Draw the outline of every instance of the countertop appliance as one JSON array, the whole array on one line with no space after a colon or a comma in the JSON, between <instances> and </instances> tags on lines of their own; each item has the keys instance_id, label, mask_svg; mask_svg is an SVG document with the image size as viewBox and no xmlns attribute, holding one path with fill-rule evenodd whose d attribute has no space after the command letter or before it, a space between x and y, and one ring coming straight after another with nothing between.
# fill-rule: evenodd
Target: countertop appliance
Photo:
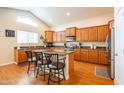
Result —
<instances>
[{"instance_id":1,"label":"countertop appliance","mask_svg":"<svg viewBox=\"0 0 124 93\"><path fill-rule=\"evenodd\" d=\"M47 43L47 47L53 47L53 43Z\"/></svg>"}]
</instances>

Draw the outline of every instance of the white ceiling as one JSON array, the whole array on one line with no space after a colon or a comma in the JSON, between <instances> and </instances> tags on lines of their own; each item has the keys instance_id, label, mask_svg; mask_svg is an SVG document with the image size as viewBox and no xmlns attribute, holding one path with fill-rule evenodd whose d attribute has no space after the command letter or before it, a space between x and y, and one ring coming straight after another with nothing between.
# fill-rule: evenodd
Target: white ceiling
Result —
<instances>
[{"instance_id":1,"label":"white ceiling","mask_svg":"<svg viewBox=\"0 0 124 93\"><path fill-rule=\"evenodd\" d=\"M53 27L69 23L81 20L88 18L89 18L93 17L107 14L112 13L114 13L114 8L110 7L14 7L12 8L19 9L29 11L39 18L39 19L43 21L48 25L52 27ZM72 14L69 16L67 16L66 13L69 12Z\"/></svg>"}]
</instances>

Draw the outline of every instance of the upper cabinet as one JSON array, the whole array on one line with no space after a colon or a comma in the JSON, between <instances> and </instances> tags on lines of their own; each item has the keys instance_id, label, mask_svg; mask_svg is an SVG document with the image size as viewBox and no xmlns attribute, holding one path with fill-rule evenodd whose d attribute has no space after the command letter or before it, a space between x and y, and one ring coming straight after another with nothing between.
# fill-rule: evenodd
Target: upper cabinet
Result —
<instances>
[{"instance_id":1,"label":"upper cabinet","mask_svg":"<svg viewBox=\"0 0 124 93\"><path fill-rule=\"evenodd\" d=\"M98 27L89 27L88 31L89 29L89 40L87 41L91 42L95 42L99 39L97 38L98 32Z\"/></svg>"},{"instance_id":2,"label":"upper cabinet","mask_svg":"<svg viewBox=\"0 0 124 93\"><path fill-rule=\"evenodd\" d=\"M66 38L65 33L65 31L61 31L61 41L64 42L65 42Z\"/></svg>"},{"instance_id":3,"label":"upper cabinet","mask_svg":"<svg viewBox=\"0 0 124 93\"><path fill-rule=\"evenodd\" d=\"M65 42L65 31L57 31L59 32L54 32L53 35L53 42Z\"/></svg>"},{"instance_id":4,"label":"upper cabinet","mask_svg":"<svg viewBox=\"0 0 124 93\"><path fill-rule=\"evenodd\" d=\"M55 32L53 32L53 42L57 42L57 33Z\"/></svg>"},{"instance_id":5,"label":"upper cabinet","mask_svg":"<svg viewBox=\"0 0 124 93\"><path fill-rule=\"evenodd\" d=\"M47 42L53 42L53 31L45 31L45 37L47 40Z\"/></svg>"},{"instance_id":6,"label":"upper cabinet","mask_svg":"<svg viewBox=\"0 0 124 93\"><path fill-rule=\"evenodd\" d=\"M103 42L107 40L106 39L108 35L109 29L109 25L101 25L103 26L98 26L98 40L99 42Z\"/></svg>"},{"instance_id":7,"label":"upper cabinet","mask_svg":"<svg viewBox=\"0 0 124 93\"><path fill-rule=\"evenodd\" d=\"M81 29L79 27L76 31L76 41L80 42L81 40Z\"/></svg>"},{"instance_id":8,"label":"upper cabinet","mask_svg":"<svg viewBox=\"0 0 124 93\"><path fill-rule=\"evenodd\" d=\"M76 41L81 42L105 42L107 37L108 37L109 30L112 26L113 27L114 24L113 21L110 21L109 24L97 26L82 28L78 28L74 27L70 28L67 28L66 31L60 31L56 32L50 31L45 31L45 37L46 37L48 42L65 42L66 36L76 36Z\"/></svg>"},{"instance_id":9,"label":"upper cabinet","mask_svg":"<svg viewBox=\"0 0 124 93\"><path fill-rule=\"evenodd\" d=\"M72 27L70 28L66 28L66 34L65 32L66 36L76 36L76 27Z\"/></svg>"},{"instance_id":10,"label":"upper cabinet","mask_svg":"<svg viewBox=\"0 0 124 93\"><path fill-rule=\"evenodd\" d=\"M85 42L89 41L89 28L82 28L81 31L81 41Z\"/></svg>"}]
</instances>

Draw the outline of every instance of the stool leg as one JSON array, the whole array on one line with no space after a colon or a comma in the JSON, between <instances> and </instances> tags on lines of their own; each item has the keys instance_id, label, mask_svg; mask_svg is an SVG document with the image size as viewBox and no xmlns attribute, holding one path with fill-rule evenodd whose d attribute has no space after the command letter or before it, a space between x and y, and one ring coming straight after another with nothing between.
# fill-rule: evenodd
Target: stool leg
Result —
<instances>
[{"instance_id":1,"label":"stool leg","mask_svg":"<svg viewBox=\"0 0 124 93\"><path fill-rule=\"evenodd\" d=\"M60 85L60 74L58 69L58 85Z\"/></svg>"},{"instance_id":2,"label":"stool leg","mask_svg":"<svg viewBox=\"0 0 124 93\"><path fill-rule=\"evenodd\" d=\"M44 82L45 80L45 64L44 66Z\"/></svg>"},{"instance_id":3,"label":"stool leg","mask_svg":"<svg viewBox=\"0 0 124 93\"><path fill-rule=\"evenodd\" d=\"M66 80L64 70L64 68L62 69L63 73L63 79Z\"/></svg>"},{"instance_id":4,"label":"stool leg","mask_svg":"<svg viewBox=\"0 0 124 93\"><path fill-rule=\"evenodd\" d=\"M28 62L28 68L27 73L29 73L30 67L30 62Z\"/></svg>"},{"instance_id":5,"label":"stool leg","mask_svg":"<svg viewBox=\"0 0 124 93\"><path fill-rule=\"evenodd\" d=\"M48 83L47 84L49 85L50 76L51 72L51 68L49 71Z\"/></svg>"},{"instance_id":6,"label":"stool leg","mask_svg":"<svg viewBox=\"0 0 124 93\"><path fill-rule=\"evenodd\" d=\"M36 75L36 79L38 77L39 71L40 66L38 64L37 74Z\"/></svg>"},{"instance_id":7,"label":"stool leg","mask_svg":"<svg viewBox=\"0 0 124 93\"><path fill-rule=\"evenodd\" d=\"M34 75L35 77L35 73L37 64L38 63L34 62Z\"/></svg>"}]
</instances>

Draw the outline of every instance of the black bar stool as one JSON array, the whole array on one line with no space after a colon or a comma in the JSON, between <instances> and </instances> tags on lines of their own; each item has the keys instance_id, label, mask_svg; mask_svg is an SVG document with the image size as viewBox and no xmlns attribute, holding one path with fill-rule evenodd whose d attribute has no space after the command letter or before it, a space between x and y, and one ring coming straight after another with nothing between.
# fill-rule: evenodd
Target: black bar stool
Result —
<instances>
[{"instance_id":1,"label":"black bar stool","mask_svg":"<svg viewBox=\"0 0 124 93\"><path fill-rule=\"evenodd\" d=\"M34 74L35 76L36 66L37 68L36 58L32 56L32 51L25 51L27 56L28 65L28 69L27 72L28 74L31 67L32 62L34 66L33 65L34 69Z\"/></svg>"},{"instance_id":2,"label":"black bar stool","mask_svg":"<svg viewBox=\"0 0 124 93\"><path fill-rule=\"evenodd\" d=\"M40 71L42 71L43 71L44 81L45 79L45 75L48 75L48 73L44 72L49 69L47 67L48 64L45 58L44 57L42 52L37 52L39 51L35 52L37 51L33 52L35 53L37 64L38 69L37 70L36 79L38 76ZM40 70L40 69L41 69L42 70Z\"/></svg>"},{"instance_id":3,"label":"black bar stool","mask_svg":"<svg viewBox=\"0 0 124 93\"><path fill-rule=\"evenodd\" d=\"M48 85L49 83L49 81L60 84L61 81L64 80L65 80L65 75L64 70L65 66L66 54L61 55L63 54L60 55L60 54L51 53L53 54L49 53L44 53L45 56L47 61L49 64L48 66L49 70ZM51 77L55 78L54 77L57 75L58 76L58 80L52 80ZM64 78L60 79L60 75L64 76L62 77Z\"/></svg>"}]
</instances>

